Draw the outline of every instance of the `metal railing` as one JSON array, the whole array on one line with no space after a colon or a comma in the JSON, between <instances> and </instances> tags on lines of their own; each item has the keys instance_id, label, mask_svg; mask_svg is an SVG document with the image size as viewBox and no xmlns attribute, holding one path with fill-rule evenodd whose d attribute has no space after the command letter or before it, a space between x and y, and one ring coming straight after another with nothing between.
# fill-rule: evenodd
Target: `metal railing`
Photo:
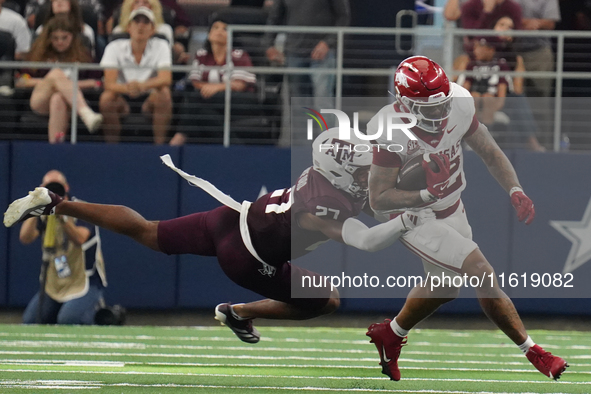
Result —
<instances>
[{"instance_id":1,"label":"metal railing","mask_svg":"<svg viewBox=\"0 0 591 394\"><path fill-rule=\"evenodd\" d=\"M472 30L458 29L448 25L442 30L422 27L414 28L305 27L291 26L273 26L229 25L227 31L228 36L227 59L232 59L233 41L236 34L243 33L312 33L335 34L337 39L336 52L336 66L331 69L318 69L283 67L235 67L230 60L225 66L215 67L203 67L203 70L222 69L226 74L238 69L262 75L276 74L289 75L331 74L336 76L335 94L336 108L340 108L343 95L343 76L391 76L396 63L386 67L369 68L347 67L345 63L345 46L346 36L393 36L398 46L400 36L431 37L442 39L443 45L441 64L449 75L458 74L452 69L455 38L470 35L499 35L499 32L488 30ZM551 78L555 80L554 114L552 150L558 151L560 147L561 133L563 80L568 79L580 79L591 80L591 72L564 72L565 39L580 38L591 39L591 32L549 31L512 31L502 33L516 37L540 37L557 38L555 71L551 72L531 71L502 73L511 76L521 76L529 78ZM223 136L223 146L230 146L232 104L231 100L232 92L229 77L226 82ZM56 63L9 62L1 61L0 69L29 68L55 68ZM59 67L73 69L73 82L77 86L77 71L82 70L100 70L104 68L96 64L62 63ZM77 131L76 100L74 96L71 121L71 143L77 143ZM170 67L172 72L189 72L193 67L189 65L175 66ZM470 76L478 74L470 71L464 71L465 75Z\"/></svg>"}]
</instances>

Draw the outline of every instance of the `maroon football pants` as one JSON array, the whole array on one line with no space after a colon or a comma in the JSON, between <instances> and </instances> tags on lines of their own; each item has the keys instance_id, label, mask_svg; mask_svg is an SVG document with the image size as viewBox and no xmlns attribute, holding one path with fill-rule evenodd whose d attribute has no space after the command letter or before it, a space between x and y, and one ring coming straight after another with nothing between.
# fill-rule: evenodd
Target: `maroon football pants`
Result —
<instances>
[{"instance_id":1,"label":"maroon football pants","mask_svg":"<svg viewBox=\"0 0 591 394\"><path fill-rule=\"evenodd\" d=\"M330 288L315 289L314 298L291 298L291 283L292 279L301 283L302 276L318 277L318 274L296 266L288 262L266 262L277 269L272 276L264 273L263 266L246 248L241 237L239 226L240 213L226 206L222 206L211 211L198 213L174 219L159 222L158 229L158 242L160 250L167 254L192 254L204 256L216 256L220 266L228 278L240 286L255 292L265 297L308 309L320 309L326 305L330 296Z\"/></svg>"}]
</instances>

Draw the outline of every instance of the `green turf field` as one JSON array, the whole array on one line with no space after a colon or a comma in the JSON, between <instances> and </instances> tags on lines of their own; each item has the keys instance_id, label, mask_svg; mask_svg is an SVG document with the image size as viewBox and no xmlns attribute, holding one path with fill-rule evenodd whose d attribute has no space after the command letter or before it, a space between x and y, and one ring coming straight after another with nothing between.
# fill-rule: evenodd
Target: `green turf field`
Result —
<instances>
[{"instance_id":1,"label":"green turf field","mask_svg":"<svg viewBox=\"0 0 591 394\"><path fill-rule=\"evenodd\" d=\"M259 327L263 338L256 346L240 342L226 327L77 327L0 325L0 393L79 393L85 391L105 393L274 393L298 392L343 393L591 393L591 334L582 332L531 331L531 336L547 350L563 356L571 365L560 381L555 382L536 371L516 347L498 331L465 331L413 330L400 359L402 380L394 383L382 374L375 346L369 343L363 329L333 328Z\"/></svg>"}]
</instances>

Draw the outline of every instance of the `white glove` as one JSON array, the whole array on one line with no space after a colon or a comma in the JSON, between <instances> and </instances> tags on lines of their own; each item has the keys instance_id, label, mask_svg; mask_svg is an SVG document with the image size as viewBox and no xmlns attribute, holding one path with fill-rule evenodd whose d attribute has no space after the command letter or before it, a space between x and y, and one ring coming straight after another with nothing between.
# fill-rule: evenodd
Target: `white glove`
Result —
<instances>
[{"instance_id":1,"label":"white glove","mask_svg":"<svg viewBox=\"0 0 591 394\"><path fill-rule=\"evenodd\" d=\"M435 220L436 216L432 209L426 208L419 211L405 211L401 216L403 224L407 231L409 231L429 221Z\"/></svg>"}]
</instances>

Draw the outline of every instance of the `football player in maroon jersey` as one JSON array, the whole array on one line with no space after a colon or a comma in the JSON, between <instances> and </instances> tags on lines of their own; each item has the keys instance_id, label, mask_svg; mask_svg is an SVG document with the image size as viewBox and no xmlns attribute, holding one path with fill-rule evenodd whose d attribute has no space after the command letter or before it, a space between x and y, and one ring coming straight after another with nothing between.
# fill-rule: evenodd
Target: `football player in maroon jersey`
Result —
<instances>
[{"instance_id":1,"label":"football player in maroon jersey","mask_svg":"<svg viewBox=\"0 0 591 394\"><path fill-rule=\"evenodd\" d=\"M397 219L369 228L354 217L360 213L367 199L368 175L372 157L372 152L354 152L355 142L338 140L338 127L324 132L314 141L313 166L304 171L294 186L269 193L252 202L238 203L227 196L216 197L226 205L207 212L201 212L170 220L148 221L128 207L65 201L44 188L37 188L27 196L12 203L5 214L4 223L8 227L29 217L52 214L71 216L127 236L154 250L169 254L192 254L217 257L219 264L227 276L236 283L267 298L253 303L233 305L221 304L216 307L216 318L230 327L241 340L252 343L258 342L261 336L251 323L254 318L295 319L307 319L333 312L340 304L338 291L329 287L315 288L308 298L294 298L291 294L291 280L307 276L312 277L320 275L291 264L290 260L307 253L320 243L333 239L367 251L377 250L392 244L406 231L432 218L432 212L426 211L417 216L411 213L400 215Z\"/></svg>"},{"instance_id":2,"label":"football player in maroon jersey","mask_svg":"<svg viewBox=\"0 0 591 394\"><path fill-rule=\"evenodd\" d=\"M492 281L474 288L483 312L524 352L528 359L540 372L554 379L558 379L568 365L563 359L543 350L529 336L512 302L497 284L495 271L472 239L472 233L460 197L466 183L463 170L462 141L466 142L482 159L495 179L507 192L520 220L529 225L535 216L534 204L524 193L512 164L498 146L485 127L475 116L474 100L466 89L449 81L444 71L437 63L423 56L415 56L402 61L395 73L396 103L384 107L368 124L368 134L372 133L378 117L392 112L413 114L417 122L412 131L419 140L413 142L413 149L397 153L380 150L374 154L369 185L371 207L382 212L411 208L418 210L428 205L434 212L437 218L412 231L403 234L401 241L406 247L422 259L425 272L432 278L444 274L450 277L490 277ZM456 298L461 290L454 282L446 287L418 286L412 289L403 308L393 320L371 325L367 334L378 349L383 373L395 381L401 378L397 361L409 330L436 310L443 304ZM429 171L429 167L423 162L427 177L427 186L424 190L406 191L395 188L400 167L416 156L425 154L448 156L439 172ZM393 135L392 142L407 145L409 136L399 133Z\"/></svg>"}]
</instances>

